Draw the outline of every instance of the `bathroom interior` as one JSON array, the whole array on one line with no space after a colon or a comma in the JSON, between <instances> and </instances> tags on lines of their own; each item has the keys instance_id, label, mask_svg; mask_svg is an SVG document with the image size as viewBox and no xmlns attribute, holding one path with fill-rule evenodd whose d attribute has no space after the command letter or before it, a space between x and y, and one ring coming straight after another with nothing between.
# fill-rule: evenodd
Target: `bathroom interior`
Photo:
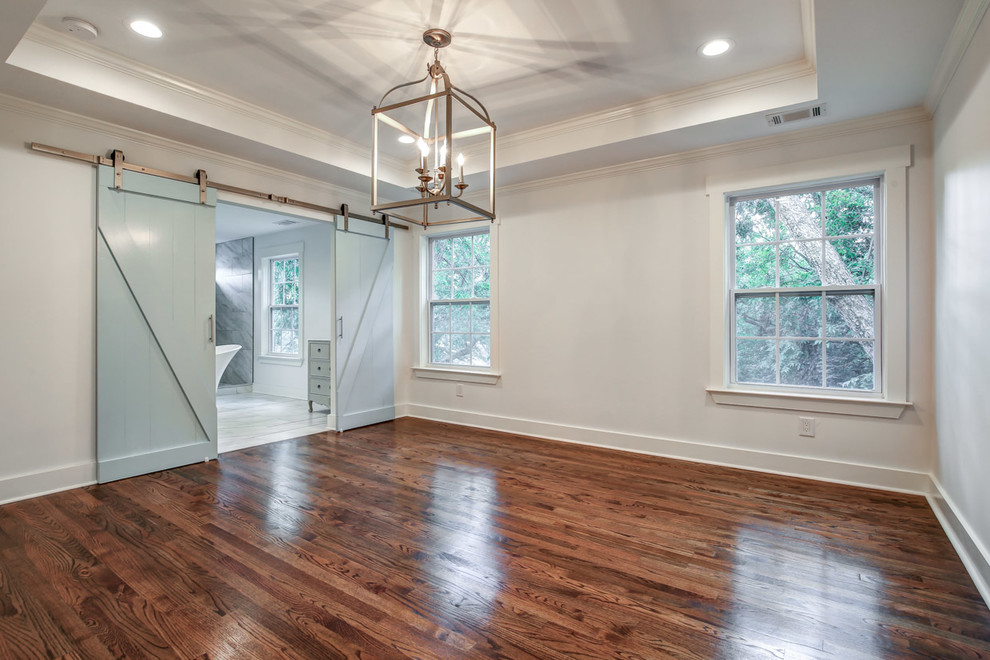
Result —
<instances>
[{"instance_id":1,"label":"bathroom interior","mask_svg":"<svg viewBox=\"0 0 990 660\"><path fill-rule=\"evenodd\" d=\"M218 451L230 451L327 430L332 400L309 402L310 377L307 350L308 341L331 342L333 323L332 301L333 277L331 262L334 227L331 223L228 203L218 203L216 217L216 314ZM288 307L271 306L278 303L289 303ZM326 384L332 397L329 379Z\"/></svg>"}]
</instances>

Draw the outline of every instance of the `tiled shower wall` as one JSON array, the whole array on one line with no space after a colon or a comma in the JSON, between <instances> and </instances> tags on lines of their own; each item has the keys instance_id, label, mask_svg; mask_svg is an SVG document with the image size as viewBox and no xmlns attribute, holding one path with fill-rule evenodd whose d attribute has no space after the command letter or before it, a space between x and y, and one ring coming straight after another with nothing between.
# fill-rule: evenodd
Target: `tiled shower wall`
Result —
<instances>
[{"instance_id":1,"label":"tiled shower wall","mask_svg":"<svg viewBox=\"0 0 990 660\"><path fill-rule=\"evenodd\" d=\"M248 385L253 383L253 309L254 299L253 284L254 238L246 238L216 244L216 345L237 344L242 347L235 356L223 375L219 385Z\"/></svg>"}]
</instances>

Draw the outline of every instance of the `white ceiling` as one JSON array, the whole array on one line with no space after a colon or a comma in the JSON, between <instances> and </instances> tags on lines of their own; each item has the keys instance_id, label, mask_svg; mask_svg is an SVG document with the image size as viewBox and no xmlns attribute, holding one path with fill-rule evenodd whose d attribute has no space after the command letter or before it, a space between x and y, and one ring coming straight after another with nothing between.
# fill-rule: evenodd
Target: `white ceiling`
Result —
<instances>
[{"instance_id":1,"label":"white ceiling","mask_svg":"<svg viewBox=\"0 0 990 660\"><path fill-rule=\"evenodd\" d=\"M482 100L498 126L500 184L577 171L800 128L921 106L938 86L939 59L953 48L954 25L982 0L369 0L47 0L21 0L0 6L0 59L0 91L363 190L369 188L371 109L390 86L422 77L433 52L420 40L423 29L440 26L453 33L453 43L440 56L454 84ZM806 105L820 100L829 104L826 117L771 129L763 115L775 109ZM87 43L58 30L65 16L82 18L99 27L100 37ZM165 38L154 42L133 34L125 25L136 17L153 19L165 30ZM697 48L711 37L730 37L737 45L727 56L702 58ZM394 162L384 175L395 184L403 183L407 173Z\"/></svg>"}]
</instances>

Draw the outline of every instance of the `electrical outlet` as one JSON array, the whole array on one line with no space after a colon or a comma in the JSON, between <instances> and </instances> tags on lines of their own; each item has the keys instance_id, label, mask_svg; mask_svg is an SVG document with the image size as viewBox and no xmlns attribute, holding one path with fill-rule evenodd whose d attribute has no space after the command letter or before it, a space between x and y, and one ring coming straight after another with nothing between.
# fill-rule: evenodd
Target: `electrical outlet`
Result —
<instances>
[{"instance_id":1,"label":"electrical outlet","mask_svg":"<svg viewBox=\"0 0 990 660\"><path fill-rule=\"evenodd\" d=\"M814 437L815 435L815 418L809 417L799 417L799 436Z\"/></svg>"},{"instance_id":2,"label":"electrical outlet","mask_svg":"<svg viewBox=\"0 0 990 660\"><path fill-rule=\"evenodd\" d=\"M455 386L455 395L458 397L463 397L463 384L458 382Z\"/></svg>"}]
</instances>

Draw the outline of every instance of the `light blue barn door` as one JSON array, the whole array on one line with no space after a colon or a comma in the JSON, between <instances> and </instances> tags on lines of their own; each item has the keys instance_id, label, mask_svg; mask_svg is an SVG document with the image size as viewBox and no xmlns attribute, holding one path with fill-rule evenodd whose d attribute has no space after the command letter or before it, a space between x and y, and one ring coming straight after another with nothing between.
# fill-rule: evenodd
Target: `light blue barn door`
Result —
<instances>
[{"instance_id":1,"label":"light blue barn door","mask_svg":"<svg viewBox=\"0 0 990 660\"><path fill-rule=\"evenodd\" d=\"M392 283L394 250L392 241L384 238L384 228L370 223L351 221L349 231L338 230L335 235L335 303L337 327L336 347L337 427L340 431L394 419L394 372Z\"/></svg>"},{"instance_id":2,"label":"light blue barn door","mask_svg":"<svg viewBox=\"0 0 990 660\"><path fill-rule=\"evenodd\" d=\"M124 170L122 188L114 189L114 169L101 166L98 171L97 274L97 442L98 480L102 483L217 457L217 422L215 392L215 347L213 341L213 319L215 312L215 190L209 188L206 205L199 202L199 186Z\"/></svg>"}]
</instances>

